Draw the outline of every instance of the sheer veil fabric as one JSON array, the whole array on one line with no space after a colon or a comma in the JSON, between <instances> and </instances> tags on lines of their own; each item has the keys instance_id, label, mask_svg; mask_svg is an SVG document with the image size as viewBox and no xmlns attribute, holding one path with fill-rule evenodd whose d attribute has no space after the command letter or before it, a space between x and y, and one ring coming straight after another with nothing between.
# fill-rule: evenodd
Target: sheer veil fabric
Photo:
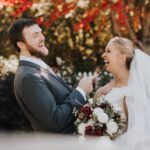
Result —
<instances>
[{"instance_id":1,"label":"sheer veil fabric","mask_svg":"<svg viewBox=\"0 0 150 150\"><path fill-rule=\"evenodd\" d=\"M129 74L128 89L126 93L126 102L128 110L128 127L127 132L118 138L115 142L119 147L118 148L118 149L123 148L121 149L132 150L146 150L150 149L150 56L144 53L140 50L139 49L135 49L135 54L131 64L130 72Z\"/></svg>"}]
</instances>

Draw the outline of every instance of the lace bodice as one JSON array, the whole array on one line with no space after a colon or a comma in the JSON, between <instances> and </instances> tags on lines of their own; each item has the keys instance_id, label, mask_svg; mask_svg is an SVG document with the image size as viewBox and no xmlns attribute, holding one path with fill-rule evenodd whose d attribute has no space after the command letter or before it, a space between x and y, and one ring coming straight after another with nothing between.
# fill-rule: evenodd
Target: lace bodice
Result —
<instances>
[{"instance_id":1,"label":"lace bodice","mask_svg":"<svg viewBox=\"0 0 150 150\"><path fill-rule=\"evenodd\" d=\"M103 97L105 97L105 100L109 101L112 105L120 111L123 111L125 114L124 104L124 100L125 96L129 95L130 91L131 92L128 87L122 87L118 88L114 87L115 88L111 88L113 89Z\"/></svg>"}]
</instances>

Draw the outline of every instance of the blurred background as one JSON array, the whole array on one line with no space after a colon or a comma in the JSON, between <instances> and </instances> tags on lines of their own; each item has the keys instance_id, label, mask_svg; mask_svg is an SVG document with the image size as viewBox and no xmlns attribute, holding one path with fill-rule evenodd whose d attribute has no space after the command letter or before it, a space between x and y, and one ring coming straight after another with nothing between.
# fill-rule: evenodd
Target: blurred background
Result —
<instances>
[{"instance_id":1,"label":"blurred background","mask_svg":"<svg viewBox=\"0 0 150 150\"><path fill-rule=\"evenodd\" d=\"M74 88L78 82L79 79L84 76L90 76L95 72L100 73L96 84L96 88L104 85L114 77L108 72L106 72L103 66L103 62L101 55L104 51L107 43L113 36L120 36L127 37L133 41L135 45L150 55L150 0L0 0L0 131L24 131L28 132L32 131L30 124L24 115L17 103L14 95L13 84L14 75L18 64L18 55L7 39L7 30L11 23L17 19L22 17L35 19L38 24L43 28L43 32L46 38L46 44L49 50L49 56L45 60L70 86Z\"/></svg>"}]
</instances>

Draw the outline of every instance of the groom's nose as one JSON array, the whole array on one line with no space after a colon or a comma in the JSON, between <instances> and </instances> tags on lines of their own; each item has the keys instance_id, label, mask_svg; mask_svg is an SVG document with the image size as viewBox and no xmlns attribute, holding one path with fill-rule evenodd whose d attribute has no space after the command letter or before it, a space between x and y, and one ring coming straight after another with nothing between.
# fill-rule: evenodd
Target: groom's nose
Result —
<instances>
[{"instance_id":1,"label":"groom's nose","mask_svg":"<svg viewBox=\"0 0 150 150\"><path fill-rule=\"evenodd\" d=\"M42 32L39 36L40 41L45 41L45 37Z\"/></svg>"}]
</instances>

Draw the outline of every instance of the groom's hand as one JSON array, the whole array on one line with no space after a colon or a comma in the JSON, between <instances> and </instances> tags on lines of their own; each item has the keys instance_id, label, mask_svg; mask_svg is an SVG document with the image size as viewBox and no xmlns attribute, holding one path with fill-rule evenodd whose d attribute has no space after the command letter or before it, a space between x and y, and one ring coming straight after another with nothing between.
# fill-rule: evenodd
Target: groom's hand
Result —
<instances>
[{"instance_id":1,"label":"groom's hand","mask_svg":"<svg viewBox=\"0 0 150 150\"><path fill-rule=\"evenodd\" d=\"M97 75L93 75L95 76L84 78L82 78L79 82L78 87L79 87L85 91L86 93L90 93L93 89L93 83L97 77Z\"/></svg>"}]
</instances>

